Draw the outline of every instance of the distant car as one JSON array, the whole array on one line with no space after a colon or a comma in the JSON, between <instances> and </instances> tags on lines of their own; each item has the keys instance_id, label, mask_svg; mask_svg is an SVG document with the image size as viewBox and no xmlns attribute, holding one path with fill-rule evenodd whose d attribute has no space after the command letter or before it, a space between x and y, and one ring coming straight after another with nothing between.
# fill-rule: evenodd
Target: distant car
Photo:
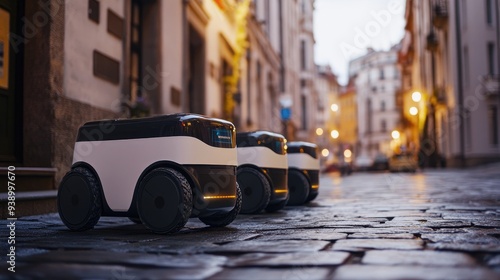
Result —
<instances>
[{"instance_id":1,"label":"distant car","mask_svg":"<svg viewBox=\"0 0 500 280\"><path fill-rule=\"evenodd\" d=\"M418 164L416 156L412 153L400 153L392 156L389 161L389 168L391 172L399 172L403 171L412 172L416 172L417 168L418 168Z\"/></svg>"},{"instance_id":2,"label":"distant car","mask_svg":"<svg viewBox=\"0 0 500 280\"><path fill-rule=\"evenodd\" d=\"M389 168L389 159L386 155L382 154L378 154L374 159L372 167L373 170L388 170Z\"/></svg>"},{"instance_id":3,"label":"distant car","mask_svg":"<svg viewBox=\"0 0 500 280\"><path fill-rule=\"evenodd\" d=\"M373 164L373 160L369 157L365 155L359 155L354 161L354 167L356 171L365 171L369 170L372 166Z\"/></svg>"},{"instance_id":4,"label":"distant car","mask_svg":"<svg viewBox=\"0 0 500 280\"><path fill-rule=\"evenodd\" d=\"M353 172L353 168L352 161L349 159L351 158L340 157L339 162L339 166L338 164L339 171L342 176L345 175L349 175Z\"/></svg>"}]
</instances>

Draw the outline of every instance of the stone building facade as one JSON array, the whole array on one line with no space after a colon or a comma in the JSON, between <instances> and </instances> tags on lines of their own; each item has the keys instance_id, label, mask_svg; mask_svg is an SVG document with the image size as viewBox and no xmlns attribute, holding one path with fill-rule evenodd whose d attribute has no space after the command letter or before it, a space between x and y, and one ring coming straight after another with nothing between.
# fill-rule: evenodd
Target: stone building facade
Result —
<instances>
[{"instance_id":1,"label":"stone building facade","mask_svg":"<svg viewBox=\"0 0 500 280\"><path fill-rule=\"evenodd\" d=\"M0 172L7 172L7 166L16 165L19 178L29 183L20 184L19 191L50 191L50 197L54 196L58 183L71 166L73 147L78 127L89 120L135 117L182 112L190 112L232 120L239 131L263 129L284 133L291 139L295 139L301 113L300 100L300 34L308 38L307 49L308 70L314 73L312 23L313 1L215 0L164 1L160 0L106 0L67 1L63 0L27 1L0 0L2 27L0 31L0 97L1 127L5 132L0 137ZM280 115L281 101L284 94L294 99L291 122L283 124ZM308 89L303 89L308 106L316 106L312 98L314 94L312 76L306 76ZM307 29L302 30L301 8L307 6ZM309 128L314 126L315 110L307 108Z\"/></svg>"}]
</instances>

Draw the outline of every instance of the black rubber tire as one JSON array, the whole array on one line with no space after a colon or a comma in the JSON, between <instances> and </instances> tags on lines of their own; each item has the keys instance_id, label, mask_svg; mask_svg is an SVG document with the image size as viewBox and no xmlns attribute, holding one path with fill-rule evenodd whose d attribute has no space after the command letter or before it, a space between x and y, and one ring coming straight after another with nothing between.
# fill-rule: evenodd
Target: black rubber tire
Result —
<instances>
[{"instance_id":1,"label":"black rubber tire","mask_svg":"<svg viewBox=\"0 0 500 280\"><path fill-rule=\"evenodd\" d=\"M57 204L59 215L64 224L72 231L84 231L94 228L101 216L102 210L102 201L99 181L96 175L90 170L84 167L76 167L67 173L64 177L59 187Z\"/></svg>"},{"instance_id":2,"label":"black rubber tire","mask_svg":"<svg viewBox=\"0 0 500 280\"><path fill-rule=\"evenodd\" d=\"M192 208L192 193L191 186L183 174L171 168L156 168L148 173L139 184L137 195L137 212L142 223L145 227L158 234L173 233L179 231L187 222L191 214Z\"/></svg>"},{"instance_id":3,"label":"black rubber tire","mask_svg":"<svg viewBox=\"0 0 500 280\"><path fill-rule=\"evenodd\" d=\"M233 222L239 213L240 213L242 204L242 196L240 188L237 182L236 185L236 203L234 207L231 211L224 214L218 215L214 215L207 217L199 217L199 220L206 224L207 225L214 227L223 227L228 225Z\"/></svg>"},{"instance_id":4,"label":"black rubber tire","mask_svg":"<svg viewBox=\"0 0 500 280\"><path fill-rule=\"evenodd\" d=\"M242 167L237 170L237 181L241 189L242 197L242 204L240 213L247 214L253 214L258 213L265 209L270 201L271 193L271 189L269 180L265 176L262 172L250 167Z\"/></svg>"},{"instance_id":5,"label":"black rubber tire","mask_svg":"<svg viewBox=\"0 0 500 280\"><path fill-rule=\"evenodd\" d=\"M311 192L311 190L307 199L306 198L306 203L311 201L315 199L318 195L318 191L314 192Z\"/></svg>"},{"instance_id":6,"label":"black rubber tire","mask_svg":"<svg viewBox=\"0 0 500 280\"><path fill-rule=\"evenodd\" d=\"M305 203L309 195L310 188L310 184L308 180L303 173L298 170L290 169L288 173L288 181L289 199L287 205L296 206L301 205Z\"/></svg>"},{"instance_id":7,"label":"black rubber tire","mask_svg":"<svg viewBox=\"0 0 500 280\"><path fill-rule=\"evenodd\" d=\"M128 219L136 224L142 224L142 223L139 217L128 217Z\"/></svg>"},{"instance_id":8,"label":"black rubber tire","mask_svg":"<svg viewBox=\"0 0 500 280\"><path fill-rule=\"evenodd\" d=\"M283 209L287 204L289 197L288 195L287 198L287 199L281 201L273 204L269 204L266 208L265 210L270 213L278 211Z\"/></svg>"}]
</instances>

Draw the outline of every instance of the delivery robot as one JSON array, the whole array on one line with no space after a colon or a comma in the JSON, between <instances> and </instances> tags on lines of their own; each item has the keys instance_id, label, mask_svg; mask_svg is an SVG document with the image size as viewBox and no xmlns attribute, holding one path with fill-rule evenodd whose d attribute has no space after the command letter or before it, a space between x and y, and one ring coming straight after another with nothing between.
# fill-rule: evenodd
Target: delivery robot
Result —
<instances>
[{"instance_id":1,"label":"delivery robot","mask_svg":"<svg viewBox=\"0 0 500 280\"><path fill-rule=\"evenodd\" d=\"M174 114L147 118L97 121L87 123L79 128L74 150L72 169L63 178L58 191L58 212L64 224L72 231L84 231L94 227L101 216L115 216L128 217L156 233L171 233L179 231L186 223L190 217L197 217L206 224L212 226L226 226L234 220L241 208L241 193L236 181L237 156L236 145L236 133L234 125L227 121L191 114Z\"/></svg>"},{"instance_id":2,"label":"delivery robot","mask_svg":"<svg viewBox=\"0 0 500 280\"><path fill-rule=\"evenodd\" d=\"M255 131L238 133L236 137L238 161L237 180L242 192L242 202L241 213L247 214L260 212L264 209L269 212L273 212L284 208L288 199L288 188L287 184L288 168L286 153L286 140L282 135L266 131Z\"/></svg>"},{"instance_id":3,"label":"delivery robot","mask_svg":"<svg viewBox=\"0 0 500 280\"><path fill-rule=\"evenodd\" d=\"M319 184L319 175L320 163L318 146L315 144L307 142L301 142L300 141L287 143L288 173L288 177L289 199L287 205L301 205L316 198L318 194Z\"/></svg>"}]
</instances>

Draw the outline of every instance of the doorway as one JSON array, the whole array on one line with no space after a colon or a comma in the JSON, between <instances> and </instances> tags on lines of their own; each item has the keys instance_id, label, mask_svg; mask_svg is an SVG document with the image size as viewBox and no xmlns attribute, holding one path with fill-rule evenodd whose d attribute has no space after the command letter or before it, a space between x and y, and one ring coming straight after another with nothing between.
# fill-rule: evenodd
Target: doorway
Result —
<instances>
[{"instance_id":1,"label":"doorway","mask_svg":"<svg viewBox=\"0 0 500 280\"><path fill-rule=\"evenodd\" d=\"M188 81L189 101L189 112L199 114L205 114L205 47L203 38L195 29L192 25L189 25L189 68Z\"/></svg>"},{"instance_id":2,"label":"doorway","mask_svg":"<svg viewBox=\"0 0 500 280\"><path fill-rule=\"evenodd\" d=\"M22 85L21 81L22 77L22 58L22 44L18 46L14 49L10 43L11 39L11 34L19 34L19 12L23 1L0 0L0 162L21 162L21 149L22 143L21 139L22 125L22 113Z\"/></svg>"}]
</instances>

